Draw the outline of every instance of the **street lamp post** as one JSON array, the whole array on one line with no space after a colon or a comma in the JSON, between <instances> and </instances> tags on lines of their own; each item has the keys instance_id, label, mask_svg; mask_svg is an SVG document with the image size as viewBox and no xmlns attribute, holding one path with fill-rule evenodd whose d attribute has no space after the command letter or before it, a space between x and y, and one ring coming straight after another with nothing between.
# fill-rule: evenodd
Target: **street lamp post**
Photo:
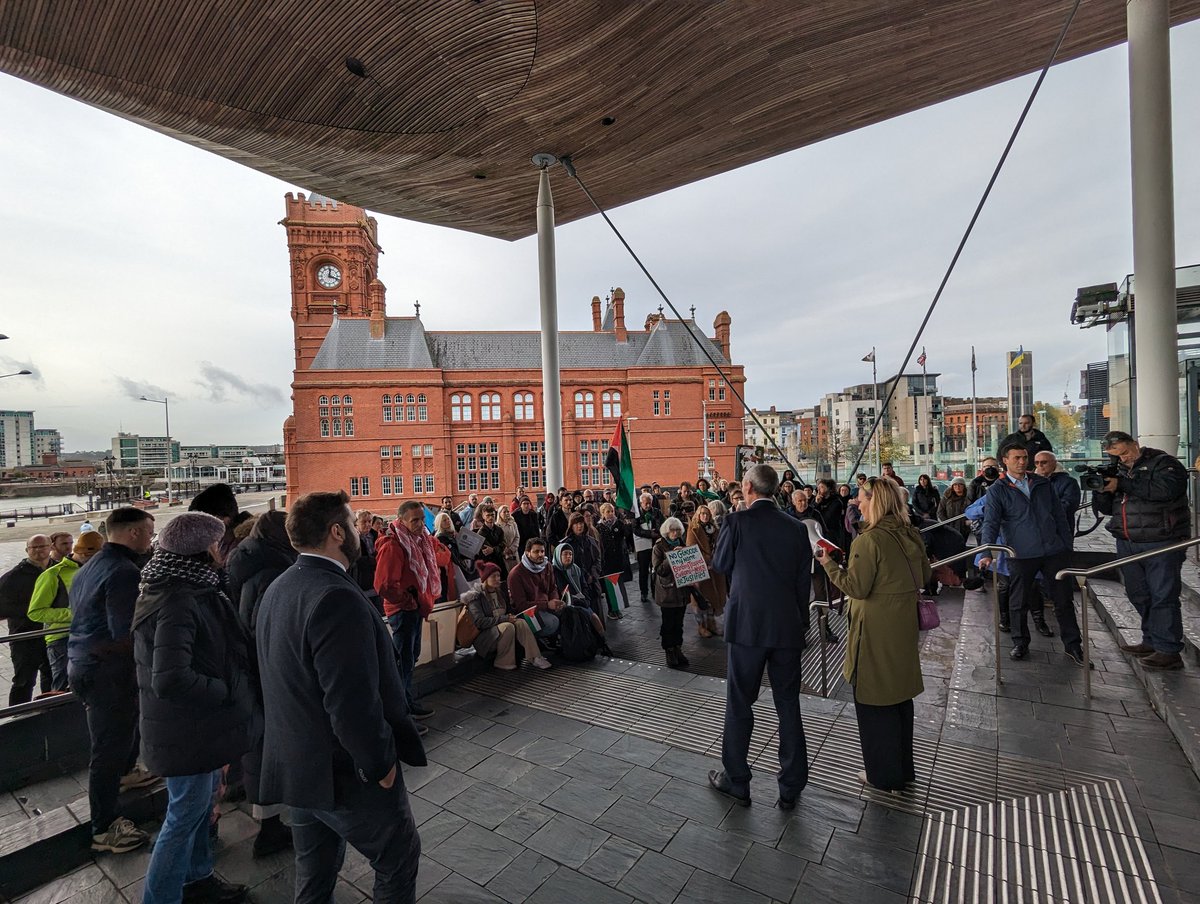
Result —
<instances>
[{"instance_id":1,"label":"street lamp post","mask_svg":"<svg viewBox=\"0 0 1200 904\"><path fill-rule=\"evenodd\" d=\"M172 454L172 447L169 422L169 402L167 398L159 400L147 397L143 395L140 400L164 405L164 410L167 448L166 453L166 463L165 472L167 492L167 505L171 505L173 499L171 474Z\"/></svg>"}]
</instances>

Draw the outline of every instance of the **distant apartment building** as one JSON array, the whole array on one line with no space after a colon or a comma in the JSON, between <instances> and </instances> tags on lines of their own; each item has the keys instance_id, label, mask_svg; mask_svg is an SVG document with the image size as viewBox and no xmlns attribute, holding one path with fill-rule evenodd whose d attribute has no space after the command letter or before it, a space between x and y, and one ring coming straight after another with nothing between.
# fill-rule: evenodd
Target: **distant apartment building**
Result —
<instances>
[{"instance_id":1,"label":"distant apartment building","mask_svg":"<svg viewBox=\"0 0 1200 904\"><path fill-rule=\"evenodd\" d=\"M866 393L863 386L848 387L845 392L825 394L819 406L820 412L827 420L828 441L825 453L840 456L849 448L860 448L869 435L881 403L873 397L874 393L871 384L865 384Z\"/></svg>"},{"instance_id":2,"label":"distant apartment building","mask_svg":"<svg viewBox=\"0 0 1200 904\"><path fill-rule=\"evenodd\" d=\"M776 406L772 405L769 409L750 409L762 426L761 430L753 417L745 417L745 439L747 445L756 446L766 446L772 442L782 445L780 433L782 412L777 411Z\"/></svg>"},{"instance_id":3,"label":"distant apartment building","mask_svg":"<svg viewBox=\"0 0 1200 904\"><path fill-rule=\"evenodd\" d=\"M1022 347L1015 351L1007 352L1006 359L1008 387L1007 402L1008 417L1007 432L1017 431L1019 417L1023 414L1032 414L1034 410L1034 389L1033 352Z\"/></svg>"},{"instance_id":4,"label":"distant apartment building","mask_svg":"<svg viewBox=\"0 0 1200 904\"><path fill-rule=\"evenodd\" d=\"M12 468L28 466L35 464L34 428L34 411L0 410L0 468Z\"/></svg>"},{"instance_id":5,"label":"distant apartment building","mask_svg":"<svg viewBox=\"0 0 1200 904\"><path fill-rule=\"evenodd\" d=\"M937 373L914 373L898 375L882 382L878 394L882 401L896 385L886 412L884 427L891 435L894 448L907 449L910 458L925 457L940 449L942 444L942 400L937 391Z\"/></svg>"},{"instance_id":6,"label":"distant apartment building","mask_svg":"<svg viewBox=\"0 0 1200 904\"><path fill-rule=\"evenodd\" d=\"M41 463L45 460L45 456L54 456L57 460L62 454L62 438L59 430L52 428L37 428L33 430L34 453L35 462Z\"/></svg>"},{"instance_id":7,"label":"distant apartment building","mask_svg":"<svg viewBox=\"0 0 1200 904\"><path fill-rule=\"evenodd\" d=\"M258 455L254 447L243 445L181 445L179 450L180 460L201 459L239 460Z\"/></svg>"},{"instance_id":8,"label":"distant apartment building","mask_svg":"<svg viewBox=\"0 0 1200 904\"><path fill-rule=\"evenodd\" d=\"M163 470L170 464L180 462L181 448L178 441L170 440L165 436L144 436L133 434L121 433L111 439L111 448L114 470Z\"/></svg>"}]
</instances>

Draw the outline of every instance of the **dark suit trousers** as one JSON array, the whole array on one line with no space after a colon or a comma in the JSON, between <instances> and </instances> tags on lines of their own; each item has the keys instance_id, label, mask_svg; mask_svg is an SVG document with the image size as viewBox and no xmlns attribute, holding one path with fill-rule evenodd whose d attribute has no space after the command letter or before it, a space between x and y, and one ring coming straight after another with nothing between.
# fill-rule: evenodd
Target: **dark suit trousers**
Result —
<instances>
[{"instance_id":1,"label":"dark suit trousers","mask_svg":"<svg viewBox=\"0 0 1200 904\"><path fill-rule=\"evenodd\" d=\"M1010 608L1012 628L1011 634L1014 644L1029 645L1030 637L1026 616L1027 611L1040 609L1042 604L1038 593L1037 576L1040 571L1047 579L1064 648L1071 649L1080 647L1081 637L1073 602L1073 584L1067 580L1054 580L1053 576L1057 571L1070 566L1070 554L1065 552L1054 555L1035 558L1009 559L1008 564L1010 575Z\"/></svg>"},{"instance_id":2,"label":"dark suit trousers","mask_svg":"<svg viewBox=\"0 0 1200 904\"><path fill-rule=\"evenodd\" d=\"M881 706L864 704L854 700L864 763L868 781L873 787L886 791L901 790L905 784L915 780L913 737L915 707L912 699L898 704Z\"/></svg>"},{"instance_id":3,"label":"dark suit trousers","mask_svg":"<svg viewBox=\"0 0 1200 904\"><path fill-rule=\"evenodd\" d=\"M738 794L748 794L751 772L748 762L748 750L754 723L752 706L759 696L764 669L768 673L779 726L779 755L780 769L778 776L780 795L790 799L800 794L808 779L807 751L799 701L801 682L802 653L801 649L756 647L728 642L727 698L722 749L722 760L727 777Z\"/></svg>"},{"instance_id":4,"label":"dark suit trousers","mask_svg":"<svg viewBox=\"0 0 1200 904\"><path fill-rule=\"evenodd\" d=\"M375 904L414 904L420 851L420 842L398 765L395 785L387 791L377 785L362 788L362 799L351 806L331 810L293 809L293 838L295 854L295 904L332 904L339 871L343 864L347 842L369 861L375 872L373 896Z\"/></svg>"}]
</instances>

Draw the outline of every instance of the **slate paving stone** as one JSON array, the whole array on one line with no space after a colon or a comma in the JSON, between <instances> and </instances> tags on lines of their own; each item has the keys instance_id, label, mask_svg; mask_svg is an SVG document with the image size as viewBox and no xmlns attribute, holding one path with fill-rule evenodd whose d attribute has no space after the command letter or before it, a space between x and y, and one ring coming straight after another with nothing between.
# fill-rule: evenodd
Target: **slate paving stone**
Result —
<instances>
[{"instance_id":1,"label":"slate paving stone","mask_svg":"<svg viewBox=\"0 0 1200 904\"><path fill-rule=\"evenodd\" d=\"M525 730L535 733L542 737L565 742L571 742L590 727L586 723L541 711L536 711L522 722L521 727Z\"/></svg>"},{"instance_id":2,"label":"slate paving stone","mask_svg":"<svg viewBox=\"0 0 1200 904\"><path fill-rule=\"evenodd\" d=\"M765 803L748 807L733 806L718 827L723 831L772 846L776 845L793 817L795 811L785 811Z\"/></svg>"},{"instance_id":3,"label":"slate paving stone","mask_svg":"<svg viewBox=\"0 0 1200 904\"><path fill-rule=\"evenodd\" d=\"M580 867L580 872L606 884L614 885L621 879L645 852L644 848L618 837L611 837Z\"/></svg>"},{"instance_id":4,"label":"slate paving stone","mask_svg":"<svg viewBox=\"0 0 1200 904\"><path fill-rule=\"evenodd\" d=\"M607 832L560 813L525 841L525 846L570 867L579 867L591 857L610 836Z\"/></svg>"},{"instance_id":5,"label":"slate paving stone","mask_svg":"<svg viewBox=\"0 0 1200 904\"><path fill-rule=\"evenodd\" d=\"M1165 875L1156 872L1156 878L1177 888L1194 891L1200 888L1200 854L1184 850L1171 846L1164 845L1161 849L1162 855L1165 861L1166 871Z\"/></svg>"},{"instance_id":6,"label":"slate paving stone","mask_svg":"<svg viewBox=\"0 0 1200 904\"><path fill-rule=\"evenodd\" d=\"M595 826L655 851L662 851L685 821L684 817L664 812L656 808L628 798L622 797L593 822Z\"/></svg>"},{"instance_id":7,"label":"slate paving stone","mask_svg":"<svg viewBox=\"0 0 1200 904\"><path fill-rule=\"evenodd\" d=\"M620 795L642 801L649 801L670 781L670 777L640 766L635 766L611 789Z\"/></svg>"},{"instance_id":8,"label":"slate paving stone","mask_svg":"<svg viewBox=\"0 0 1200 904\"><path fill-rule=\"evenodd\" d=\"M834 826L801 816L801 818L790 820L776 847L780 850L799 857L812 863L819 863L823 860L825 853L834 831Z\"/></svg>"},{"instance_id":9,"label":"slate paving stone","mask_svg":"<svg viewBox=\"0 0 1200 904\"><path fill-rule=\"evenodd\" d=\"M571 779L542 802L543 806L566 814L587 823L591 823L620 798L620 794L606 790L578 779Z\"/></svg>"},{"instance_id":10,"label":"slate paving stone","mask_svg":"<svg viewBox=\"0 0 1200 904\"><path fill-rule=\"evenodd\" d=\"M710 826L718 826L735 804L732 800L707 786L703 786L677 778L670 778L662 789L650 802L651 806L656 806L667 811Z\"/></svg>"},{"instance_id":11,"label":"slate paving stone","mask_svg":"<svg viewBox=\"0 0 1200 904\"><path fill-rule=\"evenodd\" d=\"M469 823L467 819L456 814L442 811L425 822L420 828L419 833L422 845L422 850L428 851L456 833Z\"/></svg>"},{"instance_id":12,"label":"slate paving stone","mask_svg":"<svg viewBox=\"0 0 1200 904\"><path fill-rule=\"evenodd\" d=\"M429 857L481 886L485 885L521 853L521 846L469 822L448 838L425 852Z\"/></svg>"},{"instance_id":13,"label":"slate paving stone","mask_svg":"<svg viewBox=\"0 0 1200 904\"><path fill-rule=\"evenodd\" d=\"M787 853L759 844L754 843L731 880L736 884L752 889L776 900L786 901L791 899L802 877L807 861Z\"/></svg>"},{"instance_id":14,"label":"slate paving stone","mask_svg":"<svg viewBox=\"0 0 1200 904\"><path fill-rule=\"evenodd\" d=\"M120 889L145 876L148 867L152 849L151 845L147 845L140 849L120 855L96 857L95 863L108 879Z\"/></svg>"},{"instance_id":15,"label":"slate paving stone","mask_svg":"<svg viewBox=\"0 0 1200 904\"><path fill-rule=\"evenodd\" d=\"M540 711L524 705L510 702L503 710L490 717L498 723L520 728L529 717Z\"/></svg>"},{"instance_id":16,"label":"slate paving stone","mask_svg":"<svg viewBox=\"0 0 1200 904\"><path fill-rule=\"evenodd\" d=\"M503 904L503 899L456 873L452 872L436 886L418 899L418 904Z\"/></svg>"},{"instance_id":17,"label":"slate paving stone","mask_svg":"<svg viewBox=\"0 0 1200 904\"><path fill-rule=\"evenodd\" d=\"M508 791L485 784L475 784L447 802L446 809L475 823L490 830L494 829L523 806L525 799Z\"/></svg>"},{"instance_id":18,"label":"slate paving stone","mask_svg":"<svg viewBox=\"0 0 1200 904\"><path fill-rule=\"evenodd\" d=\"M406 789L410 792L416 791L432 780L448 771L447 767L437 762L430 761L426 766L403 766L403 776Z\"/></svg>"},{"instance_id":19,"label":"slate paving stone","mask_svg":"<svg viewBox=\"0 0 1200 904\"><path fill-rule=\"evenodd\" d=\"M810 784L804 790L794 812L799 817L855 831L859 825L865 806L865 801L817 788Z\"/></svg>"},{"instance_id":20,"label":"slate paving stone","mask_svg":"<svg viewBox=\"0 0 1200 904\"><path fill-rule=\"evenodd\" d=\"M419 827L431 818L441 812L441 808L413 794L408 797L409 806L413 816L415 824Z\"/></svg>"},{"instance_id":21,"label":"slate paving stone","mask_svg":"<svg viewBox=\"0 0 1200 904\"><path fill-rule=\"evenodd\" d=\"M498 834L517 842L523 842L554 817L555 812L539 805L530 803L524 806L499 825L496 830Z\"/></svg>"},{"instance_id":22,"label":"slate paving stone","mask_svg":"<svg viewBox=\"0 0 1200 904\"><path fill-rule=\"evenodd\" d=\"M488 883L487 889L512 904L521 904L539 888L541 884L559 869L559 865L552 860L529 850L525 850L510 864Z\"/></svg>"},{"instance_id":23,"label":"slate paving stone","mask_svg":"<svg viewBox=\"0 0 1200 904\"><path fill-rule=\"evenodd\" d=\"M452 736L467 739L474 739L496 724L490 720L477 715L469 714L463 714L455 721L441 729Z\"/></svg>"},{"instance_id":24,"label":"slate paving stone","mask_svg":"<svg viewBox=\"0 0 1200 904\"><path fill-rule=\"evenodd\" d=\"M514 728L513 733L498 742L491 745L495 751L515 756L525 747L539 739L539 735L519 728Z\"/></svg>"},{"instance_id":25,"label":"slate paving stone","mask_svg":"<svg viewBox=\"0 0 1200 904\"><path fill-rule=\"evenodd\" d=\"M503 753L494 753L468 771L468 775L481 781L501 787L507 787L534 768L533 764L512 755Z\"/></svg>"},{"instance_id":26,"label":"slate paving stone","mask_svg":"<svg viewBox=\"0 0 1200 904\"><path fill-rule=\"evenodd\" d=\"M713 876L702 871L696 871L690 878L675 900L675 904L770 904L768 898L733 882Z\"/></svg>"},{"instance_id":27,"label":"slate paving stone","mask_svg":"<svg viewBox=\"0 0 1200 904\"><path fill-rule=\"evenodd\" d=\"M99 884L116 889L96 864L90 863L83 867L68 873L39 888L23 898L19 899L20 904L59 904L82 892Z\"/></svg>"},{"instance_id":28,"label":"slate paving stone","mask_svg":"<svg viewBox=\"0 0 1200 904\"><path fill-rule=\"evenodd\" d=\"M540 802L568 781L569 777L553 770L542 766L535 766L508 786L509 790L535 802Z\"/></svg>"},{"instance_id":29,"label":"slate paving stone","mask_svg":"<svg viewBox=\"0 0 1200 904\"><path fill-rule=\"evenodd\" d=\"M850 875L857 876L870 883L895 892L906 893L910 886L916 854L883 842L876 842L839 829L834 832L822 864Z\"/></svg>"},{"instance_id":30,"label":"slate paving stone","mask_svg":"<svg viewBox=\"0 0 1200 904\"><path fill-rule=\"evenodd\" d=\"M528 904L564 904L564 902L576 902L590 904L633 904L632 899L627 895L573 870L561 867L548 879L527 900Z\"/></svg>"},{"instance_id":31,"label":"slate paving stone","mask_svg":"<svg viewBox=\"0 0 1200 904\"><path fill-rule=\"evenodd\" d=\"M631 895L639 902L650 904L672 904L693 873L693 867L653 851L647 851L616 885L618 889Z\"/></svg>"},{"instance_id":32,"label":"slate paving stone","mask_svg":"<svg viewBox=\"0 0 1200 904\"><path fill-rule=\"evenodd\" d=\"M419 899L451 874L451 870L435 861L431 860L426 856L422 855L419 860L416 888L416 897Z\"/></svg>"},{"instance_id":33,"label":"slate paving stone","mask_svg":"<svg viewBox=\"0 0 1200 904\"><path fill-rule=\"evenodd\" d=\"M863 811L857 833L861 837L895 845L914 852L919 850L924 823L921 817L868 801Z\"/></svg>"},{"instance_id":34,"label":"slate paving stone","mask_svg":"<svg viewBox=\"0 0 1200 904\"><path fill-rule=\"evenodd\" d=\"M215 869L227 881L254 887L280 872L293 866L294 856L291 850L282 851L265 858L255 859L252 855L253 839L247 839L223 851L219 861L215 863Z\"/></svg>"},{"instance_id":35,"label":"slate paving stone","mask_svg":"<svg viewBox=\"0 0 1200 904\"><path fill-rule=\"evenodd\" d=\"M901 894L870 883L852 874L817 864L810 864L805 870L796 893L792 899L793 904L808 904L819 901L823 904L907 904L907 893Z\"/></svg>"},{"instance_id":36,"label":"slate paving stone","mask_svg":"<svg viewBox=\"0 0 1200 904\"><path fill-rule=\"evenodd\" d=\"M498 743L509 737L516 732L517 728L499 723L492 723L488 728L471 739L473 742L486 747L493 748Z\"/></svg>"},{"instance_id":37,"label":"slate paving stone","mask_svg":"<svg viewBox=\"0 0 1200 904\"><path fill-rule=\"evenodd\" d=\"M442 806L449 800L467 788L476 784L476 780L457 771L449 769L430 781L413 793L429 802Z\"/></svg>"},{"instance_id":38,"label":"slate paving stone","mask_svg":"<svg viewBox=\"0 0 1200 904\"><path fill-rule=\"evenodd\" d=\"M545 737L539 737L518 751L517 756L535 764L550 767L560 767L581 751L580 749L565 742Z\"/></svg>"},{"instance_id":39,"label":"slate paving stone","mask_svg":"<svg viewBox=\"0 0 1200 904\"><path fill-rule=\"evenodd\" d=\"M733 877L751 846L751 842L741 837L690 821L683 825L663 851L666 856L691 864L704 871L729 879Z\"/></svg>"},{"instance_id":40,"label":"slate paving stone","mask_svg":"<svg viewBox=\"0 0 1200 904\"><path fill-rule=\"evenodd\" d=\"M720 760L714 757L708 757L675 748L669 748L653 765L653 770L699 784L706 785L708 771L721 768Z\"/></svg>"},{"instance_id":41,"label":"slate paving stone","mask_svg":"<svg viewBox=\"0 0 1200 904\"><path fill-rule=\"evenodd\" d=\"M614 743L623 737L622 733L598 726L590 726L572 742L583 749L599 753L603 752Z\"/></svg>"},{"instance_id":42,"label":"slate paving stone","mask_svg":"<svg viewBox=\"0 0 1200 904\"><path fill-rule=\"evenodd\" d=\"M1160 844L1172 846L1200 855L1200 820L1156 810L1147 810L1147 815Z\"/></svg>"},{"instance_id":43,"label":"slate paving stone","mask_svg":"<svg viewBox=\"0 0 1200 904\"><path fill-rule=\"evenodd\" d=\"M625 734L605 750L605 755L619 759L643 767L651 767L670 749L664 744L632 735Z\"/></svg>"},{"instance_id":44,"label":"slate paving stone","mask_svg":"<svg viewBox=\"0 0 1200 904\"><path fill-rule=\"evenodd\" d=\"M611 788L633 768L630 764L589 750L582 750L559 767L559 771L575 777L602 788Z\"/></svg>"},{"instance_id":45,"label":"slate paving stone","mask_svg":"<svg viewBox=\"0 0 1200 904\"><path fill-rule=\"evenodd\" d=\"M492 750L464 739L453 737L428 754L428 758L460 773L465 773L492 755Z\"/></svg>"}]
</instances>

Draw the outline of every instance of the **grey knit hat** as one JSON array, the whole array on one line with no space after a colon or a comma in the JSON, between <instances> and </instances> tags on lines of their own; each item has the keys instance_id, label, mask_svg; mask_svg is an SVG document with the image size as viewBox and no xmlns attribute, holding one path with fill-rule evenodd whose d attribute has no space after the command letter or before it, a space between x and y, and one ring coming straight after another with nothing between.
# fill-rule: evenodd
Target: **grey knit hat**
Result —
<instances>
[{"instance_id":1,"label":"grey knit hat","mask_svg":"<svg viewBox=\"0 0 1200 904\"><path fill-rule=\"evenodd\" d=\"M225 530L224 522L219 518L200 512L188 512L176 516L164 526L157 536L157 544L161 549L178 555L189 556L204 552L223 537Z\"/></svg>"}]
</instances>

